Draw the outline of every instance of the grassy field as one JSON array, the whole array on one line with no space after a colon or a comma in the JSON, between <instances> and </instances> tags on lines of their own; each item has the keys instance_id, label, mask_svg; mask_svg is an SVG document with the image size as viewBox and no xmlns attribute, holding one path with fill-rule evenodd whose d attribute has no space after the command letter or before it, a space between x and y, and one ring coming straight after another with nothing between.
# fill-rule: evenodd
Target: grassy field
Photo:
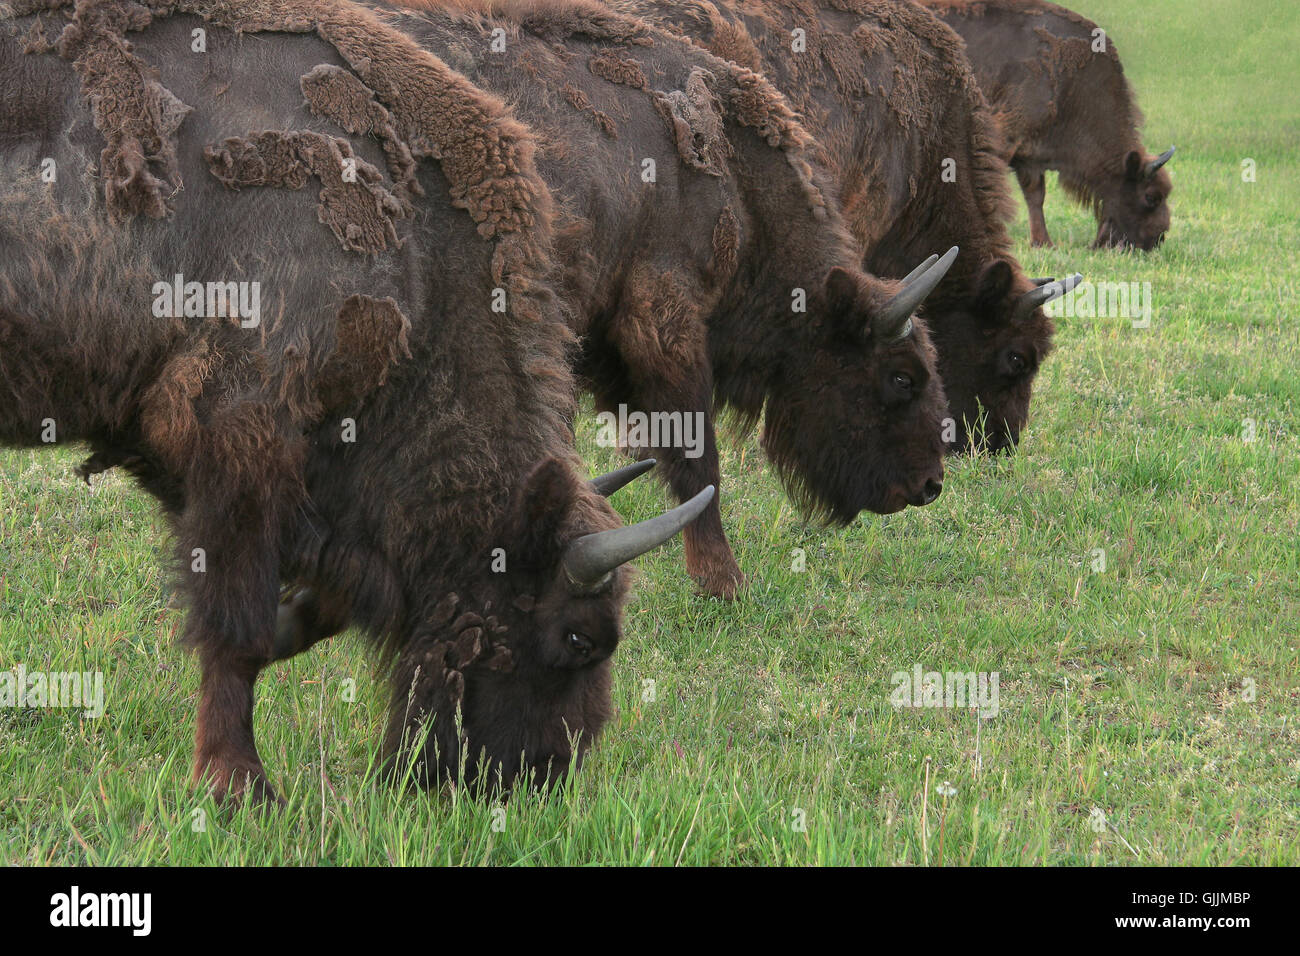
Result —
<instances>
[{"instance_id":1,"label":"grassy field","mask_svg":"<svg viewBox=\"0 0 1300 956\"><path fill-rule=\"evenodd\" d=\"M108 713L94 721L66 711L0 710L0 863L337 864L1169 864L1300 863L1300 543L1300 335L1295 324L1300 265L1299 7L1290 0L1077 1L1074 7L1110 28L1148 117L1148 146L1175 144L1172 233L1154 256L1087 252L1096 226L1049 182L1048 223L1058 249L1031 252L1022 208L1017 252L1033 275L1081 270L1091 280L1151 281L1157 307L1150 329L1121 320L1059 319L1058 348L1041 375L1031 426L1016 456L953 462L940 500L889 518L864 516L843 534L803 524L748 439L726 449L727 528L752 587L733 605L696 597L682 572L680 541L645 559L616 664L616 717L575 785L559 796L514 798L505 810L448 793L400 794L372 780L384 701L360 641L343 638L263 675L257 715L261 754L290 807L280 815L220 814L187 786L198 671L172 644L182 619L168 604L166 528L149 498L111 474L89 489L72 475L77 452L0 452L0 667L105 672ZM921 669L999 673L1000 713L985 721L961 709L894 709L890 674ZM660 511L664 497L647 482L620 493L619 507L634 520ZM581 445L593 471L617 465L587 424ZM1257 182L1241 180L1246 158L1256 160Z\"/></svg>"}]
</instances>

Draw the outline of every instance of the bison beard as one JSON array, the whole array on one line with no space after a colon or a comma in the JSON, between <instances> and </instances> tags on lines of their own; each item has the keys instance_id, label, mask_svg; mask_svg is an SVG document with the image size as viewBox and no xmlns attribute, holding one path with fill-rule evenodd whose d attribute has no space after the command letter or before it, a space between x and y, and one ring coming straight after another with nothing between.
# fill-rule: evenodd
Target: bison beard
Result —
<instances>
[{"instance_id":1,"label":"bison beard","mask_svg":"<svg viewBox=\"0 0 1300 956\"><path fill-rule=\"evenodd\" d=\"M1111 38L1085 16L1041 0L922 0L964 39L971 65L1004 130L1006 158L1015 171L1028 208L1032 243L1036 246L1052 246L1043 215L1046 170L1056 170L1068 195L1093 209L1099 226L1092 246L1151 250L1161 244L1170 224L1169 196L1173 183L1163 167L1175 152L1172 148L1156 157L1144 150L1139 133L1143 120Z\"/></svg>"},{"instance_id":2,"label":"bison beard","mask_svg":"<svg viewBox=\"0 0 1300 956\"><path fill-rule=\"evenodd\" d=\"M533 139L496 101L363 11L332 0L229 4L218 0L144 6L124 0L18 0L0 19L0 443L37 448L53 420L59 441L90 444L85 476L120 464L162 502L175 534L182 590L190 606L183 635L201 664L194 774L217 791L275 800L253 740L253 690L259 671L281 650L355 623L379 643L395 679L387 754L400 767L400 746L433 727L415 760L425 780L457 773L460 749L472 754L467 776L479 783L558 779L610 714L608 661L617 646L628 575L620 564L681 530L713 492L647 525L623 528L602 495L580 480L568 424L575 410L566 358L571 339L549 279L552 269L551 196L533 168ZM160 317L150 309L153 284L176 276L264 283L262 324L249 330L225 316ZM280 582L297 587L298 630L276 636ZM56 44L30 42L45 30L37 11L73 6ZM209 46L203 71L181 68L196 25L206 27ZM338 178L322 154L359 160L356 181ZM357 73L337 88L322 65ZM39 180L43 156L55 160L55 182ZM496 548L505 548L508 568L491 570ZM506 312L489 308L497 289L506 292ZM380 142L337 136L366 129ZM236 32L271 31L248 44Z\"/></svg>"},{"instance_id":3,"label":"bison beard","mask_svg":"<svg viewBox=\"0 0 1300 956\"><path fill-rule=\"evenodd\" d=\"M455 0L444 2L409 1L388 6L388 20L485 88L514 103L539 139L539 169L559 198L557 237L574 331L582 338L575 369L601 410L702 416L706 428L699 458L663 441L631 452L656 456L672 494L681 501L719 480L713 409L730 408L745 428L765 416L764 447L790 493L812 514L844 523L866 508L883 514L933 500L942 482L944 397L925 323L908 319L951 262L950 258L917 280L912 297L862 271L860 254L844 227L811 138L785 100L761 77L592 0ZM685 534L686 568L710 594L731 598L743 581L715 501ZM489 49L495 28L509 37L504 50L480 57L466 52ZM613 135L593 115L619 118Z\"/></svg>"}]
</instances>

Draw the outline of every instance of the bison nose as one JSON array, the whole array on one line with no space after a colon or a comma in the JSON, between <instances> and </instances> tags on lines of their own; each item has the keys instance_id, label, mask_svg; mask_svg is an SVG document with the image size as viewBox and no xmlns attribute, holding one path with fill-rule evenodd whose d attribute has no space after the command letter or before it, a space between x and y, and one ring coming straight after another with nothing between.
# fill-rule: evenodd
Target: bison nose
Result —
<instances>
[{"instance_id":1,"label":"bison nose","mask_svg":"<svg viewBox=\"0 0 1300 956\"><path fill-rule=\"evenodd\" d=\"M943 487L942 482L934 479L927 479L922 496L924 504L928 505L938 498L941 493Z\"/></svg>"}]
</instances>

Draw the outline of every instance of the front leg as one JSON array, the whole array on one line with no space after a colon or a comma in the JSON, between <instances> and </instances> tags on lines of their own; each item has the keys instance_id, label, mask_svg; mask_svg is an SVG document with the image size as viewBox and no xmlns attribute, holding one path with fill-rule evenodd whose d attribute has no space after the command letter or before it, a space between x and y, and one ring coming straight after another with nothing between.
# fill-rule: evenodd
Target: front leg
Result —
<instances>
[{"instance_id":1,"label":"front leg","mask_svg":"<svg viewBox=\"0 0 1300 956\"><path fill-rule=\"evenodd\" d=\"M638 411L647 417L641 437L633 426L628 428L629 451L638 458L655 457L659 462L658 470L679 502L687 500L712 483L719 491L704 511L683 533L687 570L706 593L730 600L745 581L723 531L719 503L721 496L719 461L712 415L712 371L708 360L707 335L703 314L709 297L697 285L673 273L640 269L629 278L625 299L630 304L621 309L606 331L609 343L617 352L622 373L593 383L598 406L618 417L622 404L627 417Z\"/></svg>"},{"instance_id":2,"label":"front leg","mask_svg":"<svg viewBox=\"0 0 1300 956\"><path fill-rule=\"evenodd\" d=\"M296 476L297 456L276 433L275 426L251 402L218 411L188 451L191 459L185 480L184 510L176 519L182 587L188 606L184 641L197 651L201 672L194 758L194 781L211 787L218 801L246 795L259 804L280 802L269 782L256 747L253 726L255 680L272 652L278 599L281 527L294 513L302 481Z\"/></svg>"},{"instance_id":3,"label":"front leg","mask_svg":"<svg viewBox=\"0 0 1300 956\"><path fill-rule=\"evenodd\" d=\"M234 541L225 541L211 531L184 535L182 560L191 560L184 587L190 593L184 640L197 650L201 671L194 760L194 782L211 786L218 802L247 792L255 802L278 802L258 754L253 731L254 685L272 647L277 593L274 556L264 564ZM186 515L192 524L198 524L191 513Z\"/></svg>"},{"instance_id":4,"label":"front leg","mask_svg":"<svg viewBox=\"0 0 1300 956\"><path fill-rule=\"evenodd\" d=\"M727 539L722 525L719 503L721 495L719 491L700 516L683 531L683 538L687 571L708 594L725 599L732 599L744 583L744 578ZM687 408L683 413L697 416L697 434L702 430L702 454L697 458L687 457L687 450L680 447L654 448L651 454L659 459L668 485L678 502L687 500L711 484L720 489L720 469L714 427L707 402L697 402L694 409ZM664 407L652 399L645 403L648 408Z\"/></svg>"},{"instance_id":5,"label":"front leg","mask_svg":"<svg viewBox=\"0 0 1300 956\"><path fill-rule=\"evenodd\" d=\"M1052 247L1053 243L1048 234L1043 209L1045 198L1045 174L1042 169L1034 167L1016 166L1016 175L1027 204L1031 236L1031 245L1038 247Z\"/></svg>"}]
</instances>

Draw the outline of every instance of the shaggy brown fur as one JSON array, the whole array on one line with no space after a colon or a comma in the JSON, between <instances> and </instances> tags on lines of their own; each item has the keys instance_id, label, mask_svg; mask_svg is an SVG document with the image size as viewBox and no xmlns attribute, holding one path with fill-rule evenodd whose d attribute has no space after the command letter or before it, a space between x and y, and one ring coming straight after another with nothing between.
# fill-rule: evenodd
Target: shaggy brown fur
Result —
<instances>
[{"instance_id":1,"label":"shaggy brown fur","mask_svg":"<svg viewBox=\"0 0 1300 956\"><path fill-rule=\"evenodd\" d=\"M236 189L254 186L273 186L301 189L313 176L323 184L319 194L318 218L329 227L347 250L358 252L377 252L399 243L394 221L409 211L386 187L380 170L355 156L347 140L309 131L265 131L251 138L228 137L219 148L208 147L203 151L212 175L229 188ZM350 163L353 180L344 180Z\"/></svg>"},{"instance_id":2,"label":"shaggy brown fur","mask_svg":"<svg viewBox=\"0 0 1300 956\"><path fill-rule=\"evenodd\" d=\"M156 218L166 215L168 198L184 187L175 159L175 133L190 109L159 84L157 70L146 67L131 51L123 35L129 30L140 30L149 23L149 10L135 4L88 4L78 7L71 23L63 31L56 46L59 55L71 61L82 82L82 91L91 106L96 127L108 142L100 157L107 209L120 218L139 213ZM158 167L164 179L150 173L150 165Z\"/></svg>"},{"instance_id":3,"label":"shaggy brown fur","mask_svg":"<svg viewBox=\"0 0 1300 956\"><path fill-rule=\"evenodd\" d=\"M577 331L584 336L579 372L603 410L698 413L710 422L701 457L689 459L680 444L658 443L635 452L656 457L673 493L682 500L719 478L712 419L714 405L731 407L750 423L766 411L764 446L792 494L808 511L844 523L866 508L883 513L932 500L942 477L944 403L925 326L899 341L872 334L873 319L897 287L861 273L859 256L831 198L810 137L785 99L762 77L591 0L458 0L444 3L406 2L391 21L433 52L461 64L472 80L510 101L541 139L541 170L561 200L560 244ZM724 536L716 501L685 534L687 568L712 594L731 596L743 578ZM568 86L582 89L593 106L619 120L618 140L599 135L561 92ZM505 52L489 52L491 30L505 30ZM655 182L642 179L646 158L655 162ZM806 298L806 313L793 310L796 292Z\"/></svg>"},{"instance_id":4,"label":"shaggy brown fur","mask_svg":"<svg viewBox=\"0 0 1300 956\"><path fill-rule=\"evenodd\" d=\"M596 109L591 105L591 101L585 92L571 85L566 83L561 90L567 100L575 109L590 115L593 121L604 133L612 138L617 138L617 126L608 114Z\"/></svg>"},{"instance_id":5,"label":"shaggy brown fur","mask_svg":"<svg viewBox=\"0 0 1300 956\"><path fill-rule=\"evenodd\" d=\"M609 658L616 646L628 575L616 572L601 591L574 596L559 561L577 535L616 527L617 515L579 478L569 425L575 408L566 350L572 340L552 286L551 196L533 166L534 141L500 103L361 9L335 1L134 3L129 0L21 1L0 17L0 443L37 447L51 419L59 442L87 442L93 453L83 474L120 464L162 501L175 533L180 584L190 606L184 634L202 665L194 773L217 788L273 797L253 739L253 690L258 673L275 652L280 582L294 583L305 643L354 622L377 640L395 664L387 753L396 771L412 763L421 780L458 773L475 782L558 779L609 717ZM251 328L226 315L167 316L155 287L176 277L261 283L261 321ZM346 197L309 197L301 188L309 171L337 187L315 150L368 162ZM25 54L38 10L70 12L55 54ZM304 86L334 76L320 67L351 71L332 96L303 102ZM580 662L564 655L563 639L572 629L588 635L595 650ZM412 218L384 199L403 183L424 200ZM189 36L197 25L209 31L204 67L190 69ZM337 231L382 222L394 232L366 231L341 245ZM44 157L55 161L55 182L38 177ZM179 101L191 105L181 124L166 107ZM505 548L507 570L490 570L496 548ZM377 141L337 135L378 128ZM151 87L161 68L173 90ZM504 289L505 311L491 307Z\"/></svg>"},{"instance_id":6,"label":"shaggy brown fur","mask_svg":"<svg viewBox=\"0 0 1300 956\"><path fill-rule=\"evenodd\" d=\"M1094 52L1095 23L1067 9L1039 0L922 0L964 38L971 64L1005 132L1007 160L1015 171L1028 207L1033 245L1051 245L1043 214L1046 170L1057 170L1066 193L1094 210L1099 226L1093 245L1152 249L1162 242L1171 220L1167 199L1173 186L1166 168L1149 175L1144 170L1152 156L1143 149L1140 133L1143 120L1112 40L1107 35L1104 50Z\"/></svg>"},{"instance_id":7,"label":"shaggy brown fur","mask_svg":"<svg viewBox=\"0 0 1300 956\"><path fill-rule=\"evenodd\" d=\"M373 92L358 78L346 70L331 64L321 64L302 78L301 87L309 105L315 115L327 118L355 136L373 136L382 142L389 173L396 185L395 191L401 203L402 212L409 214L411 197L420 195L420 187L415 178L416 163L409 146L398 133L393 116L375 97Z\"/></svg>"},{"instance_id":8,"label":"shaggy brown fur","mask_svg":"<svg viewBox=\"0 0 1300 956\"><path fill-rule=\"evenodd\" d=\"M393 298L378 300L362 295L352 295L343 303L338 318L336 346L329 360L322 369L314 386L324 409L344 408L356 403L385 384L391 369L400 361L411 357L409 342L410 322Z\"/></svg>"},{"instance_id":9,"label":"shaggy brown fur","mask_svg":"<svg viewBox=\"0 0 1300 956\"><path fill-rule=\"evenodd\" d=\"M1052 324L1040 309L1022 321L1014 321L1017 298L1034 287L1013 256L1005 224L1012 212L997 130L964 58L959 37L932 16L908 3L891 0L747 0L735 3L700 0L608 0L611 6L667 25L720 56L739 49L747 63L757 56L763 71L805 116L839 185L839 198L869 272L901 277L926 255L958 245L961 256L924 307L956 429L955 450L981 443L993 450L1012 446L1027 420L1033 377L1051 345ZM792 50L794 30L802 30L806 51ZM945 163L955 163L955 181L944 181ZM983 417L983 433L970 427Z\"/></svg>"}]
</instances>

